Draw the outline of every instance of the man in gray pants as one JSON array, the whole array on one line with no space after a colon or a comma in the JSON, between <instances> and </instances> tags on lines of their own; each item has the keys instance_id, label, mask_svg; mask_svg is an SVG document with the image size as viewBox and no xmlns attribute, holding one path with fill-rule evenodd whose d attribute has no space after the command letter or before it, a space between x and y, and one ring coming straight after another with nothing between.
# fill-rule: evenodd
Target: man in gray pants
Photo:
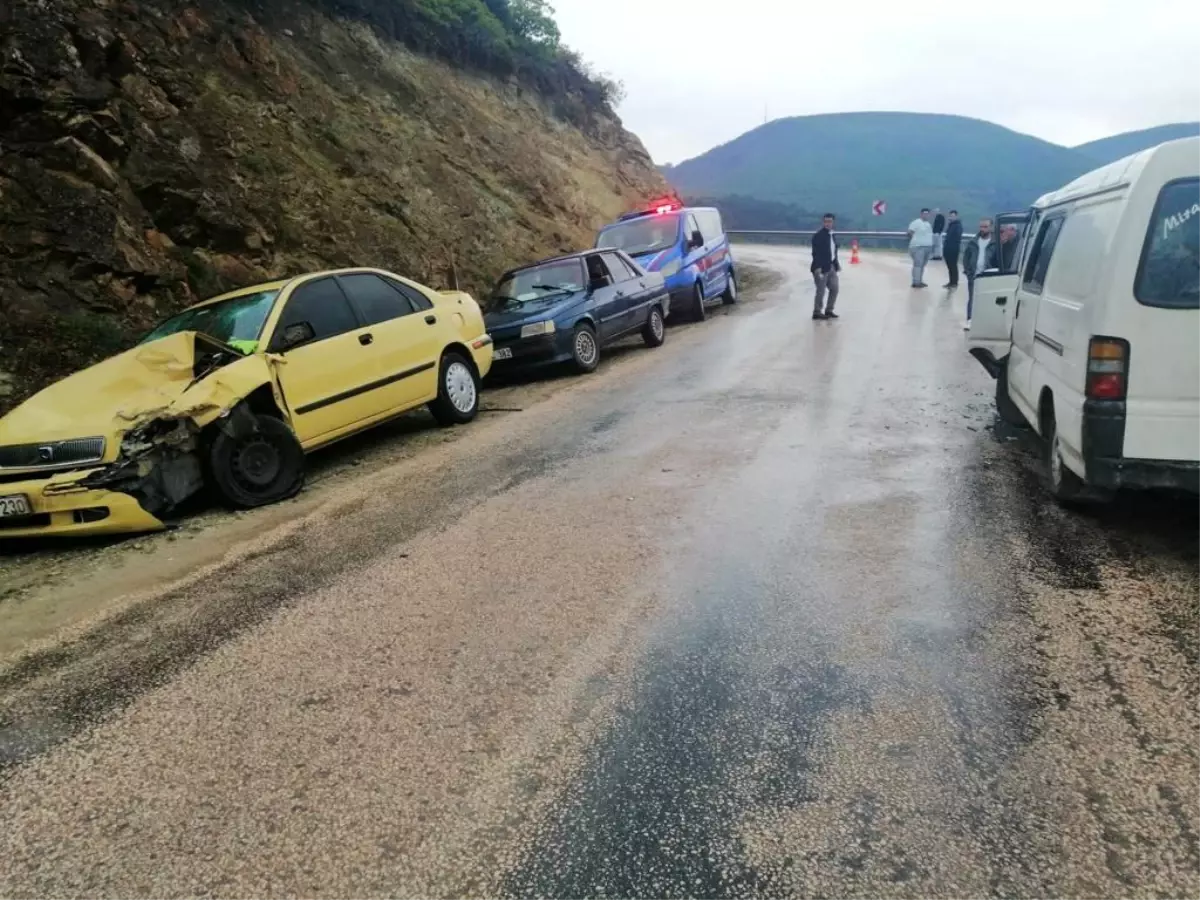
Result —
<instances>
[{"instance_id":1,"label":"man in gray pants","mask_svg":"<svg viewBox=\"0 0 1200 900\"><path fill-rule=\"evenodd\" d=\"M811 237L812 257L811 271L815 287L813 320L839 318L834 310L839 290L839 280L840 264L837 257L837 243L833 231L835 217L831 212L823 216L823 226ZM828 290L828 302L824 300Z\"/></svg>"},{"instance_id":2,"label":"man in gray pants","mask_svg":"<svg viewBox=\"0 0 1200 900\"><path fill-rule=\"evenodd\" d=\"M912 271L912 288L923 288L927 286L924 280L924 269L933 252L934 244L934 237L932 228L928 220L930 210L923 207L918 218L913 220L909 225L907 231L910 240L909 252L913 262Z\"/></svg>"}]
</instances>

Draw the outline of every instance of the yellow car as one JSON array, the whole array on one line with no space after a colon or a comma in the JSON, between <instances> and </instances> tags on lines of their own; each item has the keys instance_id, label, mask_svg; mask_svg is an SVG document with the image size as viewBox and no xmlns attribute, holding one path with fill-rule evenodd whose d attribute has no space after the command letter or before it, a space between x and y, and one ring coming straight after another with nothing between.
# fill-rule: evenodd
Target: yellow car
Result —
<instances>
[{"instance_id":1,"label":"yellow car","mask_svg":"<svg viewBox=\"0 0 1200 900\"><path fill-rule=\"evenodd\" d=\"M173 508L208 485L234 507L255 507L291 497L303 486L305 453L425 404L441 424L467 423L477 415L480 381L492 365L492 344L476 301L461 291L438 292L382 270L359 268L316 273L242 289L198 304L163 322L136 347L51 385L0 419L0 537L98 534L161 529Z\"/></svg>"}]
</instances>

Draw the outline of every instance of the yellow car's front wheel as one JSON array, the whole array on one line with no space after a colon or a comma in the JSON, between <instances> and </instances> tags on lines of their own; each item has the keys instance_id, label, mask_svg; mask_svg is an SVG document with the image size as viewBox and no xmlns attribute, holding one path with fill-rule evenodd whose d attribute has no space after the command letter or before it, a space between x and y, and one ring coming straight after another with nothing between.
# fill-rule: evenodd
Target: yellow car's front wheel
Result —
<instances>
[{"instance_id":1,"label":"yellow car's front wheel","mask_svg":"<svg viewBox=\"0 0 1200 900\"><path fill-rule=\"evenodd\" d=\"M219 429L211 444L209 454L209 470L212 482L224 500L235 507L251 508L275 503L295 495L303 486L305 470L304 452L294 434L285 422L268 415L251 415L243 427L228 431Z\"/></svg>"}]
</instances>

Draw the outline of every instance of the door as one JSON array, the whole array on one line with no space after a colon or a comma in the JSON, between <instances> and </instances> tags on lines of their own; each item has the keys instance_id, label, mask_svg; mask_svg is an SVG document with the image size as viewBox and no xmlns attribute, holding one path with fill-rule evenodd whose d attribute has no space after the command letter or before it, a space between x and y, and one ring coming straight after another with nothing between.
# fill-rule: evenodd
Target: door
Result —
<instances>
[{"instance_id":1,"label":"door","mask_svg":"<svg viewBox=\"0 0 1200 900\"><path fill-rule=\"evenodd\" d=\"M620 332L621 304L624 298L618 295L618 289L615 277L611 274L601 255L597 253L586 257L585 262L587 269L592 302L592 309L598 323L599 337L602 342L609 340Z\"/></svg>"},{"instance_id":2,"label":"door","mask_svg":"<svg viewBox=\"0 0 1200 900\"><path fill-rule=\"evenodd\" d=\"M1060 211L1035 217L1027 231L1032 235L1028 249L1020 263L1020 284L1013 316L1013 347L1009 367L1010 392L1027 413L1035 415L1039 398L1032 396L1033 370L1036 359L1043 346L1047 352L1061 357L1064 351L1062 344L1038 335L1037 323L1045 280L1058 238L1066 219L1066 211Z\"/></svg>"},{"instance_id":3,"label":"door","mask_svg":"<svg viewBox=\"0 0 1200 900\"><path fill-rule=\"evenodd\" d=\"M695 212L688 212L685 218L685 225L684 242L687 249L684 258L684 266L695 266L707 300L711 300L714 296L712 290L712 274L710 269L704 234ZM699 247L695 244L693 239L697 234L701 237Z\"/></svg>"},{"instance_id":4,"label":"door","mask_svg":"<svg viewBox=\"0 0 1200 900\"><path fill-rule=\"evenodd\" d=\"M719 213L714 209L697 210L696 214L705 242L705 266L707 277L705 287L706 296L715 297L725 292L730 268L728 246L724 238L723 230Z\"/></svg>"},{"instance_id":5,"label":"door","mask_svg":"<svg viewBox=\"0 0 1200 900\"><path fill-rule=\"evenodd\" d=\"M1016 275L1002 276L998 274L992 277L977 276L975 283L973 309L968 338L968 348L972 355L980 359L993 375L997 374L990 363L1004 360L1010 355L1012 328L1012 313L1015 306L1015 294L1018 280Z\"/></svg>"},{"instance_id":6,"label":"door","mask_svg":"<svg viewBox=\"0 0 1200 900\"><path fill-rule=\"evenodd\" d=\"M1028 230L1029 212L1000 214L993 223L992 239L985 265L994 264L976 276L971 324L968 334L968 346L971 353L987 365L987 357L998 362L1010 356L1013 317L1016 306L1016 294L1019 283L1018 269L1025 235ZM1002 252L991 253L1002 233L1010 235Z\"/></svg>"},{"instance_id":7,"label":"door","mask_svg":"<svg viewBox=\"0 0 1200 900\"><path fill-rule=\"evenodd\" d=\"M438 317L431 304L419 308L403 285L376 273L356 273L337 277L365 325L370 326L377 363L377 411L382 414L414 407L433 398L437 391L437 369L443 344L443 328L439 327Z\"/></svg>"},{"instance_id":8,"label":"door","mask_svg":"<svg viewBox=\"0 0 1200 900\"><path fill-rule=\"evenodd\" d=\"M1141 242L1131 298L1118 306L1117 333L1130 341L1130 363L1123 453L1126 457L1191 461L1200 460L1200 281L1197 277L1200 265L1200 178L1186 177L1168 182L1160 188L1148 221L1136 230Z\"/></svg>"},{"instance_id":9,"label":"door","mask_svg":"<svg viewBox=\"0 0 1200 900\"><path fill-rule=\"evenodd\" d=\"M370 406L363 403L363 389L376 379L377 363L369 328L363 327L335 278L328 276L298 285L287 300L268 347L281 355L278 375L284 399L291 413L292 424L301 443L307 447L354 425L370 415Z\"/></svg>"},{"instance_id":10,"label":"door","mask_svg":"<svg viewBox=\"0 0 1200 900\"><path fill-rule=\"evenodd\" d=\"M617 316L615 323L614 334L624 334L642 325L639 319L640 305L644 298L645 290L638 273L631 267L617 253L605 253L603 256L606 266L616 282Z\"/></svg>"}]
</instances>

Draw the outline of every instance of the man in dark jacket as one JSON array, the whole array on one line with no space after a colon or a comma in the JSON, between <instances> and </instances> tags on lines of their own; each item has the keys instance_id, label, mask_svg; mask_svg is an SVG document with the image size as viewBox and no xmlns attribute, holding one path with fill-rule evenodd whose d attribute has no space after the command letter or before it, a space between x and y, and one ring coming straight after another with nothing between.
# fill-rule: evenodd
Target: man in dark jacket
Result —
<instances>
[{"instance_id":1,"label":"man in dark jacket","mask_svg":"<svg viewBox=\"0 0 1200 900\"><path fill-rule=\"evenodd\" d=\"M833 232L835 217L831 212L823 216L823 226L811 237L812 257L811 271L815 287L813 319L835 319L839 317L834 311L839 289L839 281L840 263L837 256L837 242ZM824 301L828 290L828 302Z\"/></svg>"},{"instance_id":2,"label":"man in dark jacket","mask_svg":"<svg viewBox=\"0 0 1200 900\"><path fill-rule=\"evenodd\" d=\"M958 287L958 262L962 244L963 229L956 210L950 210L945 233L943 252L949 275L949 281L944 287L952 289Z\"/></svg>"},{"instance_id":3,"label":"man in dark jacket","mask_svg":"<svg viewBox=\"0 0 1200 900\"><path fill-rule=\"evenodd\" d=\"M985 218L980 221L979 230L966 244L963 249L962 269L968 284L968 302L964 327L969 329L973 308L973 294L976 277L984 271L994 242L991 233L991 220Z\"/></svg>"},{"instance_id":4,"label":"man in dark jacket","mask_svg":"<svg viewBox=\"0 0 1200 900\"><path fill-rule=\"evenodd\" d=\"M942 259L944 246L944 234L946 223L946 217L937 208L932 227L934 238L933 252L931 258L934 259Z\"/></svg>"}]
</instances>

